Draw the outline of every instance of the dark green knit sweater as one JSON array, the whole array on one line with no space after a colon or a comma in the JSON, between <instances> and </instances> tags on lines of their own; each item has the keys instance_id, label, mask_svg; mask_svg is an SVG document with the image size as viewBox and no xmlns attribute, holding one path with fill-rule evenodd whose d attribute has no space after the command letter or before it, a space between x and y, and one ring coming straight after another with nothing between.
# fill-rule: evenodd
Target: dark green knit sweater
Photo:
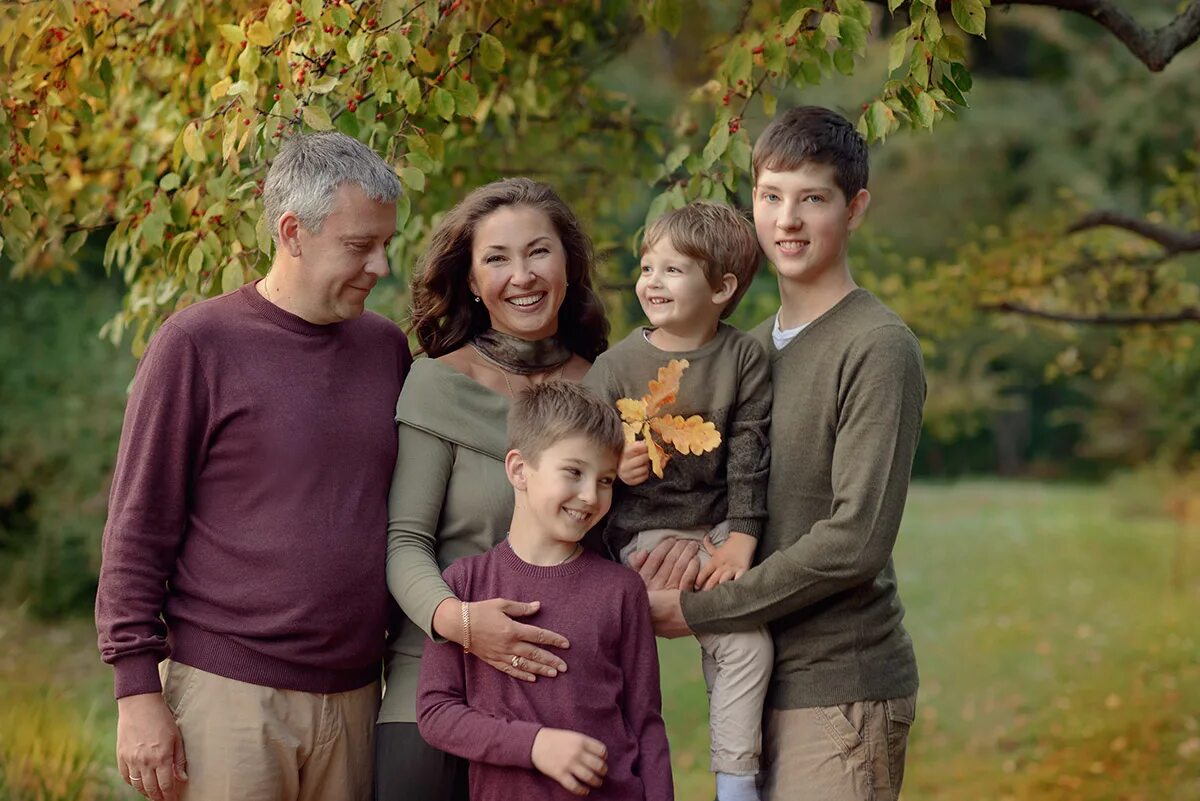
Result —
<instances>
[{"instance_id":1,"label":"dark green knit sweater","mask_svg":"<svg viewBox=\"0 0 1200 801\"><path fill-rule=\"evenodd\" d=\"M683 593L682 606L687 623L697 632L726 632L768 624L775 640L775 666L768 703L776 708L801 708L905 696L917 690L917 668L910 639L901 622L904 615L891 556L906 499L912 464L921 426L925 384L920 346L902 320L867 291L857 288L778 351L771 342L771 319L752 332L769 349L774 393L767 525L756 558L758 564L738 580L701 593Z\"/></svg>"}]
</instances>

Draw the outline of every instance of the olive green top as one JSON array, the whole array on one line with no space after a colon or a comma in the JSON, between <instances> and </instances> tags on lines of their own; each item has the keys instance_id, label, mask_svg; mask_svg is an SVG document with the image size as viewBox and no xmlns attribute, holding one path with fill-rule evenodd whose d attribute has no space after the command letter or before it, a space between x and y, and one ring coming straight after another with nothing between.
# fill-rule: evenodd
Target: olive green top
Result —
<instances>
[{"instance_id":1,"label":"olive green top","mask_svg":"<svg viewBox=\"0 0 1200 801\"><path fill-rule=\"evenodd\" d=\"M892 556L906 498L914 454L919 437L926 389L920 345L901 319L866 290L857 289L809 325L779 351L772 342L770 319L752 332L768 350L774 390L767 522L756 557L757 565L737 580L700 593L682 593L684 619L699 633L733 631L768 624L775 643L775 666L767 703L776 708L803 708L900 697L917 691L918 675L911 641L905 629Z\"/></svg>"},{"instance_id":2,"label":"olive green top","mask_svg":"<svg viewBox=\"0 0 1200 801\"><path fill-rule=\"evenodd\" d=\"M389 497L387 576L389 590L407 617L389 637L385 677L386 687L378 722L415 722L415 700L421 655L426 637L431 635L434 610L444 600L455 596L440 576L443 570L461 557L484 553L505 537L513 510L513 492L502 465L506 450L506 418L511 401L438 360L425 358L415 361L397 403L399 449Z\"/></svg>"}]
</instances>

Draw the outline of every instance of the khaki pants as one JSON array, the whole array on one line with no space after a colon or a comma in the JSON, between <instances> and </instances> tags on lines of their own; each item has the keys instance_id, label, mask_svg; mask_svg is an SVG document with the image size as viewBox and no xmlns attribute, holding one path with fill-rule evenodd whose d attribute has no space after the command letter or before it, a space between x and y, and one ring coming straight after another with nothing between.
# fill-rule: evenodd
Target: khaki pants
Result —
<instances>
[{"instance_id":1,"label":"khaki pants","mask_svg":"<svg viewBox=\"0 0 1200 801\"><path fill-rule=\"evenodd\" d=\"M764 801L897 801L903 781L907 739L915 714L916 694L907 697L880 701L863 701L839 706L768 711L765 717L765 770Z\"/></svg>"},{"instance_id":2,"label":"khaki pants","mask_svg":"<svg viewBox=\"0 0 1200 801\"><path fill-rule=\"evenodd\" d=\"M233 680L168 660L160 665L164 698L177 719L186 753L188 781L183 786L183 801L371 801L373 735L380 694L378 681L358 690L332 694L320 694L270 688Z\"/></svg>"},{"instance_id":3,"label":"khaki pants","mask_svg":"<svg viewBox=\"0 0 1200 801\"><path fill-rule=\"evenodd\" d=\"M773 642L768 630L761 628L723 634L700 634L696 636L702 651L702 669L709 697L710 751L710 769L714 772L741 775L754 775L759 771L762 748L763 706L773 665ZM684 530L660 529L641 532L620 552L621 561L628 565L628 557L636 550L651 550L664 539L670 537L701 540L706 534L716 546L728 536L729 526L723 523L712 529L694 529ZM710 556L701 548L700 553L701 564L705 564Z\"/></svg>"}]
</instances>

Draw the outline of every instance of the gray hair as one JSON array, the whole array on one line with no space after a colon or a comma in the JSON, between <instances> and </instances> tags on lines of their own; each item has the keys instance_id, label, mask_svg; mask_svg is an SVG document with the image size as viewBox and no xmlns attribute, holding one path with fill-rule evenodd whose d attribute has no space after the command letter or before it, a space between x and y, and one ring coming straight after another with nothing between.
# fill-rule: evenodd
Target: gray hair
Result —
<instances>
[{"instance_id":1,"label":"gray hair","mask_svg":"<svg viewBox=\"0 0 1200 801\"><path fill-rule=\"evenodd\" d=\"M401 184L393 169L375 152L357 140L340 132L329 131L293 136L285 140L267 174L262 194L265 212L272 237L277 240L279 219L288 211L292 211L307 230L318 232L331 212L334 199L342 184L356 183L371 200L381 203L395 202L402 194Z\"/></svg>"}]
</instances>

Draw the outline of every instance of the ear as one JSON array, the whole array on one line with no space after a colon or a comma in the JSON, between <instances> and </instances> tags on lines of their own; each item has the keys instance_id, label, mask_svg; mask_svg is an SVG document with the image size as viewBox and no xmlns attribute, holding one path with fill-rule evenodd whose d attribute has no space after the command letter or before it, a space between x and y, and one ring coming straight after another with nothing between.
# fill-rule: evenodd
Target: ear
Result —
<instances>
[{"instance_id":1,"label":"ear","mask_svg":"<svg viewBox=\"0 0 1200 801\"><path fill-rule=\"evenodd\" d=\"M280 251L286 251L294 258L298 258L302 252L299 236L301 224L294 212L288 211L281 216L277 226L277 235Z\"/></svg>"},{"instance_id":2,"label":"ear","mask_svg":"<svg viewBox=\"0 0 1200 801\"><path fill-rule=\"evenodd\" d=\"M848 213L847 226L849 230L854 230L862 223L867 209L870 203L871 197L867 189L862 188L850 202L848 206Z\"/></svg>"},{"instance_id":3,"label":"ear","mask_svg":"<svg viewBox=\"0 0 1200 801\"><path fill-rule=\"evenodd\" d=\"M739 283L737 277L731 273L725 273L721 279L721 287L713 292L713 301L714 305L722 305L729 302L737 291Z\"/></svg>"},{"instance_id":4,"label":"ear","mask_svg":"<svg viewBox=\"0 0 1200 801\"><path fill-rule=\"evenodd\" d=\"M526 474L527 468L527 463L519 450L513 449L506 454L504 462L506 475L511 485L519 492L525 491L527 484Z\"/></svg>"}]
</instances>

